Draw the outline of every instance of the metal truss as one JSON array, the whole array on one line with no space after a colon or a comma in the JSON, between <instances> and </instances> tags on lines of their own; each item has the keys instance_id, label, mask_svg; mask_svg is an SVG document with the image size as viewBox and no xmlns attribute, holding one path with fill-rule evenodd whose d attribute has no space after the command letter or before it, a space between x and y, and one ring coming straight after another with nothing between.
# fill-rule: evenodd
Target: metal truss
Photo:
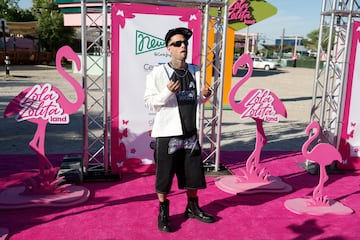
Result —
<instances>
[{"instance_id":1,"label":"metal truss","mask_svg":"<svg viewBox=\"0 0 360 240\"><path fill-rule=\"evenodd\" d=\"M360 16L359 7L357 0L323 0L321 14L319 38L313 91L311 115L311 121L315 120L319 122L322 128L322 141L327 142L338 148L340 143L340 133L342 125L342 117L347 78L349 51L351 40L351 29L353 21Z\"/></svg>"},{"instance_id":2,"label":"metal truss","mask_svg":"<svg viewBox=\"0 0 360 240\"><path fill-rule=\"evenodd\" d=\"M109 111L108 106L108 61L109 51L107 14L107 1L103 0L101 7L88 7L85 0L81 0L81 13L82 19L81 24L82 46L82 77L85 94L86 95L84 107L84 151L83 155L84 165L87 172L109 172L109 159L108 148L109 144L108 115ZM101 74L92 74L95 68Z\"/></svg>"},{"instance_id":3,"label":"metal truss","mask_svg":"<svg viewBox=\"0 0 360 240\"><path fill-rule=\"evenodd\" d=\"M218 14L213 17L210 13L210 4L206 5L204 19L203 40L202 73L203 85L205 85L205 79L211 78L213 83L209 84L213 91L213 94L211 102L211 112L207 114L204 110L204 105L202 105L202 125L200 129L200 143L203 149L204 160L204 165L215 171L218 171L220 166L220 149L221 135L223 99L223 88L225 68L225 61L228 15L229 1L223 1L221 6L218 6L216 13ZM209 42L208 35L209 32L214 32L214 43ZM206 70L210 67L212 70L212 76L208 76L209 72Z\"/></svg>"},{"instance_id":4,"label":"metal truss","mask_svg":"<svg viewBox=\"0 0 360 240\"><path fill-rule=\"evenodd\" d=\"M201 113L200 143L203 147L205 156L204 163L213 165L216 172L219 167L219 161L222 113L222 96L223 92L225 51L221 51L226 48L227 16L229 1L219 0L208 1L200 0L176 0L172 1L154 0L137 0L131 1L113 0L109 1L103 0L101 7L87 7L86 0L81 0L82 30L82 73L83 83L86 95L84 115L84 165L90 171L110 172L109 165L109 143L110 135L108 118L109 114L108 103L108 70L107 70L109 51L107 13L111 3L132 3L173 6L178 7L200 7L203 11L202 57L201 68L202 83L206 84L205 79L211 78L210 88L213 90L212 105L212 109L210 114L205 114L205 110L202 106ZM208 43L208 34L209 30L214 30L215 36L215 43ZM98 69L103 74L99 75L91 75L87 74L94 68ZM98 36L94 39L88 38L93 34L94 30L99 32ZM206 76L210 73L205 69L212 66L213 72L213 76ZM93 19L94 15L90 13L98 13L97 18ZM97 49L97 56L91 55ZM216 12L215 16L211 16L211 12ZM99 26L97 22L103 23ZM209 23L211 19L213 24Z\"/></svg>"}]
</instances>

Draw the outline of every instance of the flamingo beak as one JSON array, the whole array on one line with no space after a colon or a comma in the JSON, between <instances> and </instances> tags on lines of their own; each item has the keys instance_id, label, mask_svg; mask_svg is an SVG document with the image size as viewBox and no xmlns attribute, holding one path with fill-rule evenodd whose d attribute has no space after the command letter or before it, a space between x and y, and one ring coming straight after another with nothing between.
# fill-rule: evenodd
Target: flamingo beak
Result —
<instances>
[{"instance_id":1,"label":"flamingo beak","mask_svg":"<svg viewBox=\"0 0 360 240\"><path fill-rule=\"evenodd\" d=\"M70 60L74 62L78 71L82 70L81 69L81 61L78 55L74 52L72 52L71 57L68 57L69 62Z\"/></svg>"},{"instance_id":2,"label":"flamingo beak","mask_svg":"<svg viewBox=\"0 0 360 240\"><path fill-rule=\"evenodd\" d=\"M79 57L76 57L74 60L78 71L82 70L81 69L81 62Z\"/></svg>"}]
</instances>

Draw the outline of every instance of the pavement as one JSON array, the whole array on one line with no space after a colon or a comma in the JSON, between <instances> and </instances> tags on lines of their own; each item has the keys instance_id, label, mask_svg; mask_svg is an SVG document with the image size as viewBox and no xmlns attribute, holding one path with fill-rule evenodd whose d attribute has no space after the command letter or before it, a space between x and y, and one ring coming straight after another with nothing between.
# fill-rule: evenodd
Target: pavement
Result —
<instances>
[{"instance_id":1,"label":"pavement","mask_svg":"<svg viewBox=\"0 0 360 240\"><path fill-rule=\"evenodd\" d=\"M250 90L254 88L266 88L271 90L281 99L285 106L288 114L287 118L281 118L279 123L264 123L264 128L269 141L263 150L294 151L300 151L302 145L307 138L305 128L309 122L315 69L284 67L275 71L254 70L252 77L240 88L236 96L239 100ZM75 97L72 88L57 71L55 66L35 65L19 65L10 67L10 76L5 76L4 66L0 66L0 154L34 154L28 146L29 141L31 140L36 129L36 125L25 121L19 123L13 118L4 119L3 114L8 103L23 90L36 84L49 83L62 90L70 99ZM62 153L77 153L82 152L83 146L82 134L83 126L82 113L80 112L70 116L70 125L54 125L48 124L46 135L46 141L45 150L47 154ZM255 141L255 122L250 119L240 119L239 115L231 110L222 110L221 140L221 150L253 150ZM72 73L70 67L68 71L81 83L81 73ZM241 76L234 76L232 80L234 84Z\"/></svg>"},{"instance_id":2,"label":"pavement","mask_svg":"<svg viewBox=\"0 0 360 240\"><path fill-rule=\"evenodd\" d=\"M284 67L278 70L272 71L254 70L252 77L240 88L235 98L239 100L243 97L251 90L255 88L262 88L270 90L278 96L285 106L287 111L287 118L280 117L280 121L277 123L264 122L264 127L265 133L268 138L268 142L262 150L293 151L300 151L303 144L308 137L305 133L305 128L309 123L312 103L313 85L315 74L315 69ZM254 150L256 126L254 119L240 119L239 115L231 110L224 110L222 118L222 127L221 131L222 135L221 146L221 150ZM234 77L232 84L239 80L239 77Z\"/></svg>"}]
</instances>

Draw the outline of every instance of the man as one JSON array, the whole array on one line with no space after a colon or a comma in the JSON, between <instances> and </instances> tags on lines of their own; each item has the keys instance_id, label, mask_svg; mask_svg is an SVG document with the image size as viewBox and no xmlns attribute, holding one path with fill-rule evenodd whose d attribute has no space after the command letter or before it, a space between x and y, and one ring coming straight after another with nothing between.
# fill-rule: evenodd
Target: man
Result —
<instances>
[{"instance_id":1,"label":"man","mask_svg":"<svg viewBox=\"0 0 360 240\"><path fill-rule=\"evenodd\" d=\"M210 96L212 92L209 88L203 87L200 90L200 74L199 67L195 65L186 63L188 41L192 35L192 31L186 28L176 28L168 31L165 37L165 42L167 49L171 55L171 59L169 63L155 67L151 73L146 77L146 87L144 97L145 105L149 110L157 112L156 113L152 130L152 137L156 138L155 149L154 155L156 164L156 192L160 203L158 221L158 227L160 231L171 232L169 220L169 201L166 196L170 192L173 177L176 173L179 189L186 189L188 202L184 214L186 218L195 218L203 222L210 223L214 222L214 217L206 213L199 207L198 202L197 190L206 188L206 184L201 154L201 150L198 141L198 103L204 103Z\"/></svg>"}]
</instances>

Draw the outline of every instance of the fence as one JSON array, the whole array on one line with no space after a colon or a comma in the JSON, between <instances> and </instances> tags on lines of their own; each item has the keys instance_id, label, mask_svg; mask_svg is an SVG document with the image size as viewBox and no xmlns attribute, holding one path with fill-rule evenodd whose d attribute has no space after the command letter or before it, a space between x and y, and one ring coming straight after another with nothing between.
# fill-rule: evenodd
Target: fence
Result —
<instances>
[{"instance_id":1,"label":"fence","mask_svg":"<svg viewBox=\"0 0 360 240\"><path fill-rule=\"evenodd\" d=\"M11 65L18 65L22 64L26 65L27 64L31 65L36 64L48 64L51 62L52 58L52 53L50 52L40 52L24 50L17 50L15 51L7 51L7 55L9 56L11 63ZM1 52L0 53L0 65L4 65L5 56L3 51Z\"/></svg>"}]
</instances>

